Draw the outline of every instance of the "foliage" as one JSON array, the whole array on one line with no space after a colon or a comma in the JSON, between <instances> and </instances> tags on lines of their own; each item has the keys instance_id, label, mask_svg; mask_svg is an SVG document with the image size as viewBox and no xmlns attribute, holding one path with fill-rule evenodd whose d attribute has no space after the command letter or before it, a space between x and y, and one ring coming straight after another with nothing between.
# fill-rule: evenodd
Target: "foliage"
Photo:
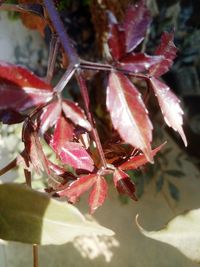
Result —
<instances>
[{"instance_id":1,"label":"foliage","mask_svg":"<svg viewBox=\"0 0 200 267\"><path fill-rule=\"evenodd\" d=\"M148 93L155 94L167 124L180 134L185 144L187 143L182 127L182 117L183 113L178 99L165 83L158 78L168 71L173 62L177 50L173 42L173 33L163 33L160 44L152 56L138 51L147 30L151 22L151 16L143 0L134 6L130 6L126 11L124 21L118 23L112 12L108 13L109 23L108 44L111 56L106 63L89 62L81 60L71 46L68 39L61 40L59 18L55 16L55 8L52 1L44 1L44 9L46 6L52 24L45 18L45 25L48 24L53 33L56 30L68 58L69 64L67 69L63 76L56 86L52 86L53 71L55 63L58 46L54 46L50 54L47 78L41 79L23 67L0 61L0 120L6 124L11 124L23 122L22 140L24 144L24 149L20 155L20 160L16 160L16 164L22 164L26 175L35 171L40 174L44 173L48 178L48 186L45 191L67 198L73 204L86 191L91 189L89 200L90 212L93 213L105 201L107 194L106 174L112 174L114 185L119 193L126 194L136 201L135 186L133 182L125 171L139 168L148 162L153 163L153 158L162 147L162 145L154 149L151 148L153 127L147 109L145 95L141 90L141 83L143 83ZM93 115L90 110L90 101L84 76L88 69L96 71L104 71L107 82L106 97L106 104L113 127L113 135L109 141L114 160L110 162L105 151L106 147L99 137ZM74 75L79 85L85 107L85 111L76 103L63 97L62 92ZM43 150L42 139L46 142L58 160L52 163ZM37 25L37 29L41 31L41 27ZM32 12L29 7L28 12ZM138 82L134 82L133 77Z\"/></svg>"}]
</instances>

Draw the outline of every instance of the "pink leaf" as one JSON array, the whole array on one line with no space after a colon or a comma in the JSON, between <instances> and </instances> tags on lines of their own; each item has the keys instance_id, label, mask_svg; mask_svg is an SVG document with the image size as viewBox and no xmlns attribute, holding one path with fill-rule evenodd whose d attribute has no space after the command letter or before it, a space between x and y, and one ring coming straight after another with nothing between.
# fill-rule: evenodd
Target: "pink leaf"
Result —
<instances>
[{"instance_id":1,"label":"pink leaf","mask_svg":"<svg viewBox=\"0 0 200 267\"><path fill-rule=\"evenodd\" d=\"M124 25L126 36L126 52L128 53L132 51L134 49L141 43L144 38L146 31L149 26L151 22L151 17L150 13L147 8L144 0L140 0L139 3L134 6L130 6L127 10L126 14L125 15Z\"/></svg>"},{"instance_id":2,"label":"pink leaf","mask_svg":"<svg viewBox=\"0 0 200 267\"><path fill-rule=\"evenodd\" d=\"M130 159L119 166L120 169L123 170L133 170L138 168L144 165L148 162L145 156L142 154L143 155L134 156L130 158ZM164 143L152 150L152 156L154 157L157 153L158 152L160 151L165 144L166 143Z\"/></svg>"},{"instance_id":3,"label":"pink leaf","mask_svg":"<svg viewBox=\"0 0 200 267\"><path fill-rule=\"evenodd\" d=\"M60 196L64 196L68 198L69 201L73 203L76 202L77 198L79 198L81 195L92 187L96 180L96 174L88 174L90 175L82 176L78 179L70 184L67 188L58 192L57 192Z\"/></svg>"},{"instance_id":4,"label":"pink leaf","mask_svg":"<svg viewBox=\"0 0 200 267\"><path fill-rule=\"evenodd\" d=\"M66 164L70 165L76 169L82 169L86 170L91 171L94 169L94 163L92 159L84 147L82 147L80 143L71 142L67 142L61 147L57 147L55 146L53 147L55 151L58 155L64 164Z\"/></svg>"},{"instance_id":5,"label":"pink leaf","mask_svg":"<svg viewBox=\"0 0 200 267\"><path fill-rule=\"evenodd\" d=\"M107 196L108 187L105 178L103 176L98 175L97 174L96 181L92 190L90 194L89 199L90 213L93 214L99 206L101 206L104 202Z\"/></svg>"},{"instance_id":6,"label":"pink leaf","mask_svg":"<svg viewBox=\"0 0 200 267\"><path fill-rule=\"evenodd\" d=\"M12 109L18 111L23 111L34 106L48 102L53 96L52 89L51 85L43 81L25 68L12 64L7 63L0 61L0 109Z\"/></svg>"},{"instance_id":7,"label":"pink leaf","mask_svg":"<svg viewBox=\"0 0 200 267\"><path fill-rule=\"evenodd\" d=\"M59 153L67 142L73 140L73 132L74 128L73 128L72 124L68 123L64 116L61 115L57 121L54 131L53 137L51 141L51 145L53 148L53 149Z\"/></svg>"},{"instance_id":8,"label":"pink leaf","mask_svg":"<svg viewBox=\"0 0 200 267\"><path fill-rule=\"evenodd\" d=\"M150 67L156 63L159 63L164 58L161 56L150 56L144 53L131 53L121 59L119 65L122 69L127 70L134 72L142 72L149 69Z\"/></svg>"},{"instance_id":9,"label":"pink leaf","mask_svg":"<svg viewBox=\"0 0 200 267\"><path fill-rule=\"evenodd\" d=\"M53 127L58 119L60 115L61 111L61 106L59 102L57 101L55 101L44 107L43 112L40 118L40 131L43 135L50 127Z\"/></svg>"},{"instance_id":10,"label":"pink leaf","mask_svg":"<svg viewBox=\"0 0 200 267\"><path fill-rule=\"evenodd\" d=\"M112 55L113 59L117 61L121 59L124 56L125 52L125 35L124 28L123 30L119 24L112 24L110 27L109 35L108 39L108 43L111 55Z\"/></svg>"},{"instance_id":11,"label":"pink leaf","mask_svg":"<svg viewBox=\"0 0 200 267\"><path fill-rule=\"evenodd\" d=\"M178 131L186 147L187 145L187 141L182 127L183 121L183 111L180 105L180 101L177 97L170 89L168 86L157 79L152 77L150 80L151 82L152 87L158 100L160 107L164 117L165 121L169 127L171 127L176 131Z\"/></svg>"},{"instance_id":12,"label":"pink leaf","mask_svg":"<svg viewBox=\"0 0 200 267\"><path fill-rule=\"evenodd\" d=\"M126 173L119 169L116 169L113 175L113 178L114 184L117 189L119 193L128 195L130 197L134 200L137 201L137 197L135 195L135 185L131 180L130 178Z\"/></svg>"},{"instance_id":13,"label":"pink leaf","mask_svg":"<svg viewBox=\"0 0 200 267\"><path fill-rule=\"evenodd\" d=\"M160 55L164 57L163 60L158 63L157 63L150 68L149 72L151 76L159 77L160 76L167 72L173 63L174 58L176 57L177 49L173 42L174 36L174 35L175 34L171 33L164 32L161 38L161 43L158 47L155 52L155 55Z\"/></svg>"},{"instance_id":14,"label":"pink leaf","mask_svg":"<svg viewBox=\"0 0 200 267\"><path fill-rule=\"evenodd\" d=\"M109 77L107 92L107 107L110 112L112 122L114 126L118 131L121 137L124 141L141 150L142 150L148 160L152 162L151 147L150 143L152 139L152 125L149 119L148 114L142 99L141 95L136 88L125 75L118 73L112 72Z\"/></svg>"},{"instance_id":15,"label":"pink leaf","mask_svg":"<svg viewBox=\"0 0 200 267\"><path fill-rule=\"evenodd\" d=\"M64 100L62 103L62 108L65 115L68 118L75 124L79 125L84 128L88 130L89 131L91 130L91 126L87 119L86 119L83 111L78 105L73 102L69 100Z\"/></svg>"}]
</instances>

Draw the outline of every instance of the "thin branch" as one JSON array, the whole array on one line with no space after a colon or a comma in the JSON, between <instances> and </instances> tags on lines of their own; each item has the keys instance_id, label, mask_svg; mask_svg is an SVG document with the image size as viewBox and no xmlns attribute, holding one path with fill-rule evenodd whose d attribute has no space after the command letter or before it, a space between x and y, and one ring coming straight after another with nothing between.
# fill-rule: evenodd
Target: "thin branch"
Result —
<instances>
[{"instance_id":1,"label":"thin branch","mask_svg":"<svg viewBox=\"0 0 200 267\"><path fill-rule=\"evenodd\" d=\"M56 34L52 34L52 38L51 38L49 54L48 65L46 79L47 82L50 83L52 79L54 71L56 61L56 57L58 52L59 46L60 43L58 38Z\"/></svg>"},{"instance_id":2,"label":"thin branch","mask_svg":"<svg viewBox=\"0 0 200 267\"><path fill-rule=\"evenodd\" d=\"M89 121L92 127L92 131L93 137L95 141L102 163L103 167L106 168L107 168L107 164L103 150L99 136L97 130L95 126L95 122L93 117L90 111L89 104L89 97L86 82L80 71L80 69L76 74L77 81L78 81L82 96L82 97L84 101L86 113Z\"/></svg>"},{"instance_id":3,"label":"thin branch","mask_svg":"<svg viewBox=\"0 0 200 267\"><path fill-rule=\"evenodd\" d=\"M39 267L39 263L38 250L38 245L34 244L33 247L33 267Z\"/></svg>"},{"instance_id":4,"label":"thin branch","mask_svg":"<svg viewBox=\"0 0 200 267\"><path fill-rule=\"evenodd\" d=\"M9 171L17 166L17 158L15 158L15 159L5 166L4 168L0 169L0 176L1 176Z\"/></svg>"},{"instance_id":5,"label":"thin branch","mask_svg":"<svg viewBox=\"0 0 200 267\"><path fill-rule=\"evenodd\" d=\"M53 26L54 26L55 30L59 37L61 43L66 54L69 59L70 62L74 65L79 65L79 58L75 50L74 49L68 36L66 33L64 26L57 11L53 1L51 0L44 0L44 4L48 13Z\"/></svg>"},{"instance_id":6,"label":"thin branch","mask_svg":"<svg viewBox=\"0 0 200 267\"><path fill-rule=\"evenodd\" d=\"M76 70L76 69L73 64L70 64L65 72L57 84L54 88L54 92L60 93L62 91L69 81L74 74Z\"/></svg>"}]
</instances>

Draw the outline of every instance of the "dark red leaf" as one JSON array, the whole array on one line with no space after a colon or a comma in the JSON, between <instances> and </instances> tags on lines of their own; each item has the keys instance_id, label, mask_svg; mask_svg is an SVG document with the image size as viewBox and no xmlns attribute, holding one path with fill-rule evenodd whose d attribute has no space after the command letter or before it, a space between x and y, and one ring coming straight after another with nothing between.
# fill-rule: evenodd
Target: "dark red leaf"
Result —
<instances>
[{"instance_id":1,"label":"dark red leaf","mask_svg":"<svg viewBox=\"0 0 200 267\"><path fill-rule=\"evenodd\" d=\"M20 113L11 109L6 109L8 110L0 110L0 121L4 124L8 124L8 125L20 123L25 120L25 119L27 116Z\"/></svg>"},{"instance_id":2,"label":"dark red leaf","mask_svg":"<svg viewBox=\"0 0 200 267\"><path fill-rule=\"evenodd\" d=\"M143 155L134 156L130 158L130 159L119 166L120 169L123 170L133 170L138 168L146 164L147 163L148 163L147 159L146 159L145 155L141 154ZM152 156L154 157L157 153L158 152L160 151L165 144L166 142L164 143L152 150Z\"/></svg>"},{"instance_id":3,"label":"dark red leaf","mask_svg":"<svg viewBox=\"0 0 200 267\"><path fill-rule=\"evenodd\" d=\"M168 126L173 128L176 131L178 131L185 145L186 147L187 145L187 141L182 127L183 121L183 111L180 105L180 101L174 93L172 92L168 86L157 79L152 77L150 80L151 84L159 103L162 112L164 117L164 119Z\"/></svg>"},{"instance_id":4,"label":"dark red leaf","mask_svg":"<svg viewBox=\"0 0 200 267\"><path fill-rule=\"evenodd\" d=\"M117 189L119 193L128 195L130 197L134 200L137 201L137 197L135 195L135 185L131 180L130 178L126 173L119 169L116 169L113 175L113 178L114 184Z\"/></svg>"},{"instance_id":5,"label":"dark red leaf","mask_svg":"<svg viewBox=\"0 0 200 267\"><path fill-rule=\"evenodd\" d=\"M161 43L158 47L155 52L155 55L160 55L164 57L163 60L158 63L157 63L150 68L149 72L151 76L159 77L168 71L171 66L173 63L174 58L176 57L177 49L173 42L174 37L174 33L172 33L164 32L161 38Z\"/></svg>"},{"instance_id":6,"label":"dark red leaf","mask_svg":"<svg viewBox=\"0 0 200 267\"><path fill-rule=\"evenodd\" d=\"M70 119L74 124L79 125L84 128L88 130L89 131L91 130L91 126L87 119L85 117L83 110L75 103L69 100L64 100L62 103L62 108L64 113L66 117Z\"/></svg>"},{"instance_id":7,"label":"dark red leaf","mask_svg":"<svg viewBox=\"0 0 200 267\"><path fill-rule=\"evenodd\" d=\"M61 113L61 106L59 102L57 101L55 101L44 107L43 112L41 115L40 120L40 131L43 135L50 127L53 127L56 123Z\"/></svg>"},{"instance_id":8,"label":"dark red leaf","mask_svg":"<svg viewBox=\"0 0 200 267\"><path fill-rule=\"evenodd\" d=\"M129 54L120 60L119 66L123 68L124 70L128 70L134 72L142 72L149 69L150 67L156 63L159 63L165 57L159 56L150 56L144 53L132 53L130 54Z\"/></svg>"},{"instance_id":9,"label":"dark red leaf","mask_svg":"<svg viewBox=\"0 0 200 267\"><path fill-rule=\"evenodd\" d=\"M97 174L96 181L92 190L90 194L89 199L90 213L93 214L99 206L101 206L104 202L107 196L108 187L105 178L103 176L98 175Z\"/></svg>"},{"instance_id":10,"label":"dark red leaf","mask_svg":"<svg viewBox=\"0 0 200 267\"><path fill-rule=\"evenodd\" d=\"M8 109L12 109L18 111L23 111L34 106L45 103L51 99L53 95L51 85L43 81L25 68L12 64L6 63L1 61L0 64L0 109L3 110Z\"/></svg>"},{"instance_id":11,"label":"dark red leaf","mask_svg":"<svg viewBox=\"0 0 200 267\"><path fill-rule=\"evenodd\" d=\"M126 51L125 50L125 33L123 28L118 24L112 24L111 26L110 24L110 29L108 39L108 43L110 52L114 60L118 61L119 60L123 57Z\"/></svg>"},{"instance_id":12,"label":"dark red leaf","mask_svg":"<svg viewBox=\"0 0 200 267\"><path fill-rule=\"evenodd\" d=\"M152 162L153 159L151 153L152 129L152 125L149 119L148 114L142 99L141 95L136 88L125 75L118 73L112 72L109 77L109 81L107 91L107 107L110 112L112 122L114 126L118 131L124 141L141 150L142 150L148 160Z\"/></svg>"},{"instance_id":13,"label":"dark red leaf","mask_svg":"<svg viewBox=\"0 0 200 267\"><path fill-rule=\"evenodd\" d=\"M55 151L58 151L58 153L61 151L64 146L68 141L72 141L73 139L73 131L74 129L73 125L68 122L67 121L64 116L61 115L57 121L54 131L54 133L53 137L51 141L51 145Z\"/></svg>"},{"instance_id":14,"label":"dark red leaf","mask_svg":"<svg viewBox=\"0 0 200 267\"><path fill-rule=\"evenodd\" d=\"M68 198L69 201L73 203L76 202L77 198L78 198L85 192L91 188L94 184L96 180L97 176L96 174L88 174L90 175L83 176L78 179L70 184L67 188L58 192L57 192L60 196L64 196Z\"/></svg>"},{"instance_id":15,"label":"dark red leaf","mask_svg":"<svg viewBox=\"0 0 200 267\"><path fill-rule=\"evenodd\" d=\"M62 167L61 167L58 165L54 163L49 160L48 161L48 165L50 169L55 175L60 176L66 179L67 180L75 180L76 178L77 177L73 175L73 174Z\"/></svg>"},{"instance_id":16,"label":"dark red leaf","mask_svg":"<svg viewBox=\"0 0 200 267\"><path fill-rule=\"evenodd\" d=\"M150 13L147 8L144 0L140 0L138 4L129 7L125 15L124 25L126 37L126 52L128 53L132 51L134 49L141 43L144 38L146 31L149 26L151 22L151 17Z\"/></svg>"},{"instance_id":17,"label":"dark red leaf","mask_svg":"<svg viewBox=\"0 0 200 267\"><path fill-rule=\"evenodd\" d=\"M82 147L80 143L70 142L66 142L63 146L58 148L55 145L54 149L64 164L66 164L70 165L74 168L77 169L81 169L91 171L94 169L94 163L92 159L84 147Z\"/></svg>"},{"instance_id":18,"label":"dark red leaf","mask_svg":"<svg viewBox=\"0 0 200 267\"><path fill-rule=\"evenodd\" d=\"M37 132L35 131L33 127L30 123L26 123L24 126L23 131L23 141L25 145L25 151L28 156L29 156L29 160L33 167L35 171L39 174L40 174L43 172L47 173L45 174L50 174L50 171L48 166L48 162L46 157L43 151L42 146L39 139Z\"/></svg>"}]
</instances>

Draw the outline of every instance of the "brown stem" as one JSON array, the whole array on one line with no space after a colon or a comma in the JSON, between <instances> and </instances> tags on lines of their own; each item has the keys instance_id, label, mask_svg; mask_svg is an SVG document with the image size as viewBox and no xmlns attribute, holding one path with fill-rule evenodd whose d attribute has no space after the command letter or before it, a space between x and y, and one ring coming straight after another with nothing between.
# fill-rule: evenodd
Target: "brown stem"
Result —
<instances>
[{"instance_id":1,"label":"brown stem","mask_svg":"<svg viewBox=\"0 0 200 267\"><path fill-rule=\"evenodd\" d=\"M14 160L10 162L10 163L0 170L0 176L1 176L9 171L17 166L17 158L14 159Z\"/></svg>"},{"instance_id":2,"label":"brown stem","mask_svg":"<svg viewBox=\"0 0 200 267\"><path fill-rule=\"evenodd\" d=\"M38 257L39 259L38 254L38 245L34 244L33 247L33 267L39 267L39 260Z\"/></svg>"}]
</instances>

